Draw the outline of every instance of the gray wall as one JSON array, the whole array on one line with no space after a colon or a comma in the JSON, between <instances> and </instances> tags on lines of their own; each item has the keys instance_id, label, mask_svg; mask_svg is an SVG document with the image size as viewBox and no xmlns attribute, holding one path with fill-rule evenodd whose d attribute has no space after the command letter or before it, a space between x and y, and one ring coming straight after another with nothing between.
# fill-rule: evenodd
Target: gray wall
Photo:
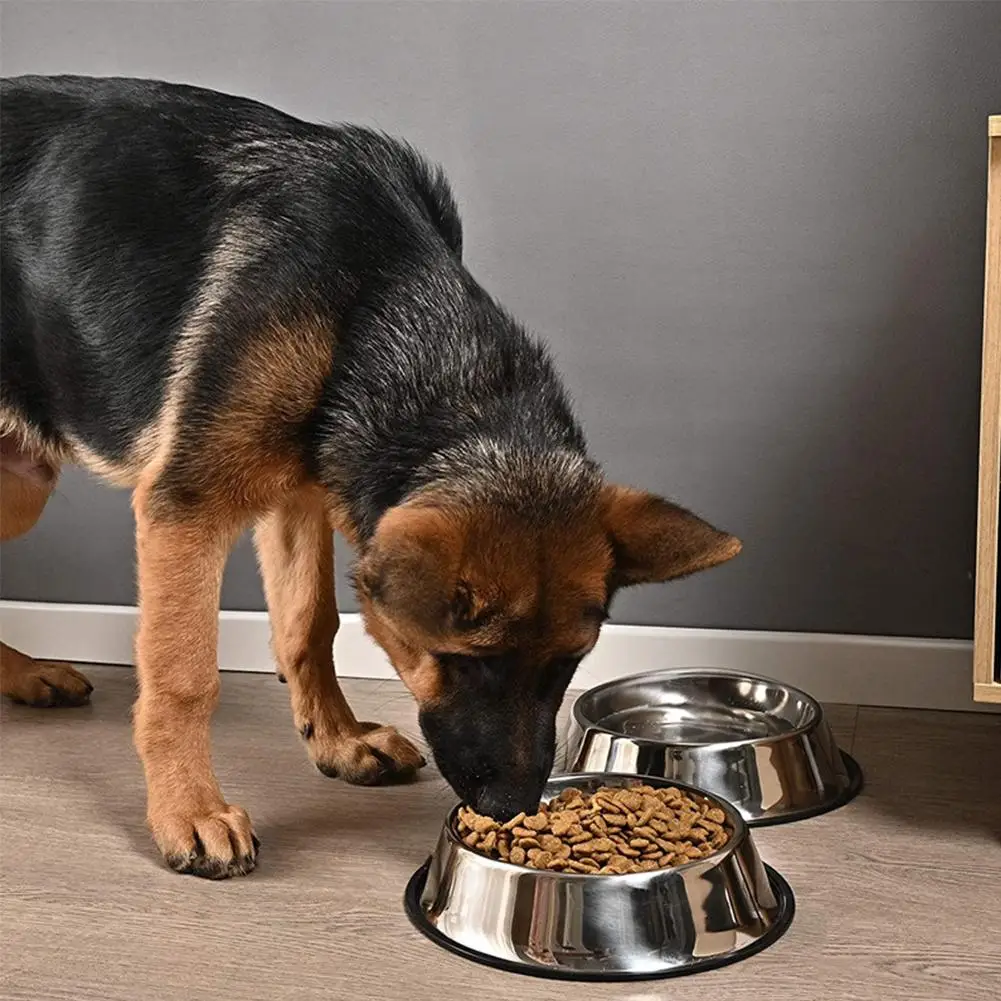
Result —
<instances>
[{"instance_id":1,"label":"gray wall","mask_svg":"<svg viewBox=\"0 0 1001 1001\"><path fill-rule=\"evenodd\" d=\"M1001 110L1001 7L994 3L498 3L5 3L2 10L3 74L72 72L163 77L247 94L311 119L364 121L407 136L447 166L464 210L470 267L512 310L551 341L577 399L596 454L613 476L668 493L745 538L746 554L730 566L673 586L643 589L623 598L615 613L626 622L970 637L984 224L985 117ZM38 529L3 553L3 595L10 598L127 603L134 597L128 499L69 470ZM243 546L233 558L223 596L226 608L263 608L250 550Z\"/></svg>"}]
</instances>

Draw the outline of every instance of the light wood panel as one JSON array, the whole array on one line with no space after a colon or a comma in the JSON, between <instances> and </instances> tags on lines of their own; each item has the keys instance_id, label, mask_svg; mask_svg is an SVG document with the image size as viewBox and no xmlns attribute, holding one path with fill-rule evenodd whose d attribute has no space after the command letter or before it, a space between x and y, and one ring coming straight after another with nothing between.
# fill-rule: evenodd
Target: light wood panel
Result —
<instances>
[{"instance_id":1,"label":"light wood panel","mask_svg":"<svg viewBox=\"0 0 1001 1001\"><path fill-rule=\"evenodd\" d=\"M977 701L1001 702L1001 679L998 672L997 630L999 497L1001 493L1001 115L989 118L988 141L988 176L981 412L978 530L974 638L974 697Z\"/></svg>"},{"instance_id":2,"label":"light wood panel","mask_svg":"<svg viewBox=\"0 0 1001 1001\"><path fill-rule=\"evenodd\" d=\"M1001 716L833 707L831 715L843 747L852 748L867 772L867 790L859 800L833 815L756 833L762 856L789 877L797 895L797 916L787 936L761 955L734 967L675 982L588 986L532 980L484 969L443 952L411 929L400 907L404 883L430 850L453 796L430 768L415 786L364 790L324 778L309 765L289 717L286 689L269 676L226 674L214 731L216 763L227 794L250 810L263 842L260 869L247 878L218 885L169 873L159 865L144 829L141 772L128 736L133 674L122 668L88 668L97 687L91 709L39 711L4 705L0 722L0 1001L394 1001L408 997L453 1001L643 1001L692 996L702 1001L996 1001L1001 957L991 931L1001 876L1001 801L995 764L1001 741ZM417 730L413 702L396 682L350 681L345 686L359 715Z\"/></svg>"}]
</instances>

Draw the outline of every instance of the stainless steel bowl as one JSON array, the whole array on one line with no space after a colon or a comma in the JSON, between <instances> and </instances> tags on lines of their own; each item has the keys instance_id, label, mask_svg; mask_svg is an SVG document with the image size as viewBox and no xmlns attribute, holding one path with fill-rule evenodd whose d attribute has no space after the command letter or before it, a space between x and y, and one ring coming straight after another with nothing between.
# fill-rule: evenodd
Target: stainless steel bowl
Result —
<instances>
[{"instance_id":1,"label":"stainless steel bowl","mask_svg":"<svg viewBox=\"0 0 1001 1001\"><path fill-rule=\"evenodd\" d=\"M855 761L838 749L821 705L806 693L771 679L715 669L684 669L646 673L598 686L579 697L573 706L568 736L568 771L605 771L659 777L701 788L733 804L751 826L792 821L824 813L848 802L862 787L862 773Z\"/></svg>"},{"instance_id":2,"label":"stainless steel bowl","mask_svg":"<svg viewBox=\"0 0 1001 1001\"><path fill-rule=\"evenodd\" d=\"M746 824L730 805L680 784L625 775L566 775L550 780L544 797L553 798L570 785L590 792L602 786L677 785L695 799L724 809L730 841L714 854L676 868L630 875L583 875L541 871L487 858L462 844L456 830L457 807L447 818L432 858L410 879L405 898L406 912L417 928L439 945L470 959L510 971L567 979L594 980L654 979L714 968L755 954L779 938L792 920L795 899L784 879L761 862Z\"/></svg>"}]
</instances>

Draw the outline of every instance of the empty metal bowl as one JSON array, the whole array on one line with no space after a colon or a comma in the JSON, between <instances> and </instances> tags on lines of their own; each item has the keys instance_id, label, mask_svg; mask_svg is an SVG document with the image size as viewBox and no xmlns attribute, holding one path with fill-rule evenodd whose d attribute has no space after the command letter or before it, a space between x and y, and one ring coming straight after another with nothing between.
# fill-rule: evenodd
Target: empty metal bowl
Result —
<instances>
[{"instance_id":1,"label":"empty metal bowl","mask_svg":"<svg viewBox=\"0 0 1001 1001\"><path fill-rule=\"evenodd\" d=\"M590 793L602 786L676 785L696 800L724 810L730 839L718 852L679 867L629 875L588 875L537 870L486 857L462 844L457 833L457 807L447 818L433 856L411 879L404 898L408 916L418 929L441 946L467 958L510 971L564 979L597 980L655 979L715 968L757 953L780 937L792 920L795 898L784 879L761 862L746 824L730 805L676 782L607 774L575 775L553 778L545 789L545 798L552 798L571 785Z\"/></svg>"},{"instance_id":2,"label":"empty metal bowl","mask_svg":"<svg viewBox=\"0 0 1001 1001\"><path fill-rule=\"evenodd\" d=\"M848 802L862 787L862 773L855 761L838 749L821 705L806 693L771 679L716 669L684 669L646 673L601 685L580 696L573 706L568 735L568 771L603 771L660 777L694 786L732 803L751 827L791 821L824 813Z\"/></svg>"}]
</instances>

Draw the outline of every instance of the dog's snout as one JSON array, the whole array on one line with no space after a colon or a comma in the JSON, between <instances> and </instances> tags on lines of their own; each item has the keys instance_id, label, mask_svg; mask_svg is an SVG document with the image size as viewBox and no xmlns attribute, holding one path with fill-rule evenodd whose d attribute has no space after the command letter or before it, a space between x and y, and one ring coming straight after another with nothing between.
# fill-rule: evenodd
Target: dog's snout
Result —
<instances>
[{"instance_id":1,"label":"dog's snout","mask_svg":"<svg viewBox=\"0 0 1001 1001\"><path fill-rule=\"evenodd\" d=\"M442 774L460 798L479 813L504 822L522 812L529 814L537 812L552 765L555 746L554 724L555 712L545 705L489 703L486 699L476 701L467 695L458 709L454 704L421 709L420 724Z\"/></svg>"}]
</instances>

